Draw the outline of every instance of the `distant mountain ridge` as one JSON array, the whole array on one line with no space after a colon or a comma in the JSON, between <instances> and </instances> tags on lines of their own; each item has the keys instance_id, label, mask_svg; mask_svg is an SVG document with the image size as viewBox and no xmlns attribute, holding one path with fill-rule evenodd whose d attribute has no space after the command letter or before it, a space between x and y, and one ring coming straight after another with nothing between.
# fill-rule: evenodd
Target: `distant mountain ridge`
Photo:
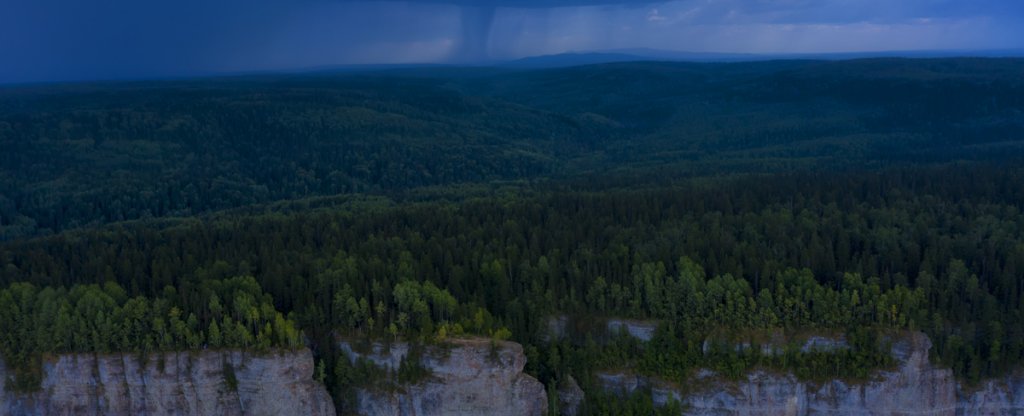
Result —
<instances>
[{"instance_id":1,"label":"distant mountain ridge","mask_svg":"<svg viewBox=\"0 0 1024 416\"><path fill-rule=\"evenodd\" d=\"M546 55L531 56L507 61L499 61L490 65L507 68L526 69L556 68L609 63L643 61L706 62L749 62L773 60L844 60L874 58L947 58L970 57L989 58L1024 57L1024 49L1011 49L972 51L966 50L919 50L897 51L835 52L811 53L768 53L762 54L750 53L691 52L640 48L591 51L577 51Z\"/></svg>"}]
</instances>

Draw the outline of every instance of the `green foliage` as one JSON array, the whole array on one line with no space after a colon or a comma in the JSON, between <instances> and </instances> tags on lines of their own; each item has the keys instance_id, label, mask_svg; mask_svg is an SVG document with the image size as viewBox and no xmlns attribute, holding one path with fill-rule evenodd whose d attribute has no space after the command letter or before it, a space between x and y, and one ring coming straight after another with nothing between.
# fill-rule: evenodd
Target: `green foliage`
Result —
<instances>
[{"instance_id":1,"label":"green foliage","mask_svg":"<svg viewBox=\"0 0 1024 416\"><path fill-rule=\"evenodd\" d=\"M347 356L342 355L341 357L329 357L335 359L336 364L330 379L331 395L334 400L338 413L343 415L354 414L358 404L357 387L364 383L371 385L377 378L377 369L373 364L366 360L357 361L354 366Z\"/></svg>"},{"instance_id":2,"label":"green foliage","mask_svg":"<svg viewBox=\"0 0 1024 416\"><path fill-rule=\"evenodd\" d=\"M40 359L43 354L86 352L106 353L135 351L142 353L157 351L190 350L210 347L264 349L272 347L293 348L301 346L301 337L293 321L284 318L252 277L238 277L222 280L210 280L190 289L165 288L162 296L151 298L140 296L129 298L125 290L116 283L74 285L70 289L49 287L39 288L29 283L14 283L0 291L0 347L4 360L15 368L13 380L6 380L9 387L22 391L38 388ZM228 311L218 318L202 299L223 298ZM227 333L219 340L219 327L227 328Z\"/></svg>"},{"instance_id":3,"label":"green foliage","mask_svg":"<svg viewBox=\"0 0 1024 416\"><path fill-rule=\"evenodd\" d=\"M838 175L786 175L717 181L713 187L696 184L625 190L578 191L540 188L514 199L492 197L453 202L411 202L385 209L298 212L210 220L160 228L145 225L90 231L0 245L0 281L7 284L29 281L48 286L116 281L124 290L92 289L98 296L78 313L75 304L51 306L54 330L67 332L73 316L123 301L130 316L152 314L153 305L132 298L164 297L160 312L132 331L159 333L148 338L153 350L210 343L210 321L216 318L222 344L257 348L299 337L263 307L254 308L258 285L274 296L276 309L289 312L314 340L334 330L378 337L436 339L456 333L489 335L506 326L515 340L532 344L546 327L542 317L558 312L661 318L673 323L675 334L685 340L716 328L846 328L864 326L923 330L933 338L935 360L972 379L1013 367L1024 358L1024 335L1018 327L1023 297L1016 277L1024 264L1024 195L1020 170L995 166L955 167ZM46 347L57 350L117 350L146 336L100 336L103 327L96 327L97 347L92 347L92 333L57 337ZM226 301L234 295L210 296L230 275L252 272L255 277L232 283L255 293ZM6 306L4 322L16 322L18 308ZM199 329L186 338L190 314L194 314Z\"/></svg>"},{"instance_id":4,"label":"green foliage","mask_svg":"<svg viewBox=\"0 0 1024 416\"><path fill-rule=\"evenodd\" d=\"M512 335L511 331L505 327L501 327L494 331L492 335L492 339L496 341L502 341L510 339Z\"/></svg>"},{"instance_id":5,"label":"green foliage","mask_svg":"<svg viewBox=\"0 0 1024 416\"><path fill-rule=\"evenodd\" d=\"M681 404L677 401L670 401L664 406L655 407L651 399L651 394L649 390L637 390L623 397L613 393L605 392L596 389L591 392L587 391L587 400L581 414L593 416L646 416L650 415L661 416L675 416L683 413Z\"/></svg>"},{"instance_id":6,"label":"green foliage","mask_svg":"<svg viewBox=\"0 0 1024 416\"><path fill-rule=\"evenodd\" d=\"M423 354L423 345L415 343L410 346L406 355L401 359L398 370L396 375L396 379L399 384L405 386L414 385L428 379L431 375L431 371L422 364Z\"/></svg>"},{"instance_id":7,"label":"green foliage","mask_svg":"<svg viewBox=\"0 0 1024 416\"><path fill-rule=\"evenodd\" d=\"M322 384L326 381L326 368L324 360L320 358L317 362L314 372L313 379Z\"/></svg>"},{"instance_id":8,"label":"green foliage","mask_svg":"<svg viewBox=\"0 0 1024 416\"><path fill-rule=\"evenodd\" d=\"M235 373L234 368L229 362L225 360L222 367L222 373L224 378L224 382L229 391L237 391L238 387L238 382L237 377Z\"/></svg>"}]
</instances>

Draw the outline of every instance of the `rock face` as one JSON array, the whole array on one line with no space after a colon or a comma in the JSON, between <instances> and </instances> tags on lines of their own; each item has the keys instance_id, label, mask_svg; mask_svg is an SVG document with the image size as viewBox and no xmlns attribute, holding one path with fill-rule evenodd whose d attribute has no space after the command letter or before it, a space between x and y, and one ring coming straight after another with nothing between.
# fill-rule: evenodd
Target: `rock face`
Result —
<instances>
[{"instance_id":1,"label":"rock face","mask_svg":"<svg viewBox=\"0 0 1024 416\"><path fill-rule=\"evenodd\" d=\"M658 324L656 321L627 320L621 319L610 319L607 323L607 329L609 333L614 334L624 332L633 337L643 341L649 341L654 337Z\"/></svg>"},{"instance_id":2,"label":"rock face","mask_svg":"<svg viewBox=\"0 0 1024 416\"><path fill-rule=\"evenodd\" d=\"M448 348L433 347L425 350L420 363L432 372L430 378L414 385L399 386L395 391L358 390L358 413L362 415L428 416L435 415L509 415L544 415L547 411L547 395L543 384L522 372L526 362L520 343L498 342L492 346L492 341L484 339L453 340ZM342 342L341 347L354 360L362 356L391 371L395 371L409 350L406 344L396 343L387 348L380 344L374 344L367 353L356 352L348 343Z\"/></svg>"},{"instance_id":3,"label":"rock face","mask_svg":"<svg viewBox=\"0 0 1024 416\"><path fill-rule=\"evenodd\" d=\"M801 382L791 375L754 371L741 382L723 381L710 371L700 371L682 388L654 379L622 372L597 374L597 382L607 390L625 393L649 387L655 405L663 405L674 399L683 404L685 414L700 415L899 415L967 416L972 415L1024 415L1024 377L1015 376L987 382L979 390L965 391L955 379L951 371L932 366L928 360L930 341L924 334L913 333L894 341L892 352L899 364L896 370L879 372L872 381L858 384L835 380L822 384ZM814 345L828 348L843 347L819 340Z\"/></svg>"},{"instance_id":4,"label":"rock face","mask_svg":"<svg viewBox=\"0 0 1024 416\"><path fill-rule=\"evenodd\" d=\"M1019 375L986 382L980 389L967 393L961 393L957 405L956 415L1014 416L1024 415L1024 376Z\"/></svg>"},{"instance_id":5,"label":"rock face","mask_svg":"<svg viewBox=\"0 0 1024 416\"><path fill-rule=\"evenodd\" d=\"M564 315L557 315L549 318L547 322L547 330L542 335L542 339L549 342L555 340L561 340L567 337L568 332L569 318Z\"/></svg>"},{"instance_id":6,"label":"rock face","mask_svg":"<svg viewBox=\"0 0 1024 416\"><path fill-rule=\"evenodd\" d=\"M562 382L561 382L557 391L558 396L559 414L567 416L576 416L580 413L580 408L585 400L585 394L574 378L570 375Z\"/></svg>"},{"instance_id":7,"label":"rock face","mask_svg":"<svg viewBox=\"0 0 1024 416\"><path fill-rule=\"evenodd\" d=\"M41 390L35 393L23 394L6 391L0 392L0 415L335 415L333 403L323 386L312 379L314 365L310 350L303 350L254 355L235 351L216 352L212 351L152 354L143 363L138 354L86 354L62 355L46 361L43 366L44 377ZM0 364L0 373L6 381L8 374L6 366ZM225 371L233 373L235 383L228 383L229 376Z\"/></svg>"},{"instance_id":8,"label":"rock face","mask_svg":"<svg viewBox=\"0 0 1024 416\"><path fill-rule=\"evenodd\" d=\"M597 342L605 342L614 337L623 334L645 342L650 341L654 336L661 322L656 320L648 320L613 318L606 319L581 316L554 315L547 318L546 324L541 331L540 338L546 342L563 340L567 338L579 342L586 337L593 336Z\"/></svg>"}]
</instances>

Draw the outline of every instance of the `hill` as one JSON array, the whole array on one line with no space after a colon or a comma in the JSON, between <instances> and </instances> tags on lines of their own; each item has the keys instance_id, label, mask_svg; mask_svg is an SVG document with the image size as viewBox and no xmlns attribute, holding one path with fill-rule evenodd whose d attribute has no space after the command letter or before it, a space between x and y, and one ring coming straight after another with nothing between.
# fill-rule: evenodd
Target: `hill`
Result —
<instances>
[{"instance_id":1,"label":"hill","mask_svg":"<svg viewBox=\"0 0 1024 416\"><path fill-rule=\"evenodd\" d=\"M818 169L856 169L914 163L1001 159L1020 156L1024 106L1023 61L1011 59L872 59L847 61L781 61L730 63L631 62L536 70L477 68L427 68L279 76L256 76L178 81L11 87L0 90L0 192L0 239L51 233L71 228L142 218L190 215L257 203L342 193L377 193L448 184L576 176L611 171L627 176L656 171L676 177Z\"/></svg>"}]
</instances>

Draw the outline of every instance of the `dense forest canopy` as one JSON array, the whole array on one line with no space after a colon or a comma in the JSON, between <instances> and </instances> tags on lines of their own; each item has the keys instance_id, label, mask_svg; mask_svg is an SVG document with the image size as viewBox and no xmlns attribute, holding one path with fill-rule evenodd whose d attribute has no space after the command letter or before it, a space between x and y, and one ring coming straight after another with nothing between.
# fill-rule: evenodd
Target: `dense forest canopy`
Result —
<instances>
[{"instance_id":1,"label":"dense forest canopy","mask_svg":"<svg viewBox=\"0 0 1024 416\"><path fill-rule=\"evenodd\" d=\"M794 61L724 64L628 63L533 71L463 70L403 71L363 74L245 77L207 80L0 88L0 235L1 239L52 233L66 229L143 218L190 215L263 202L345 193L377 193L429 185L570 176L595 172L663 168L681 176L879 167L902 163L1001 158L1022 153L1018 133L1023 126L1024 87L1016 75L1024 65L1020 60L967 59L959 60L873 60L838 62Z\"/></svg>"},{"instance_id":2,"label":"dense forest canopy","mask_svg":"<svg viewBox=\"0 0 1024 416\"><path fill-rule=\"evenodd\" d=\"M892 365L885 343L895 331L922 330L933 339L932 359L969 383L1001 374L1024 362L1024 140L1024 61L991 59L794 61L725 64L627 63L531 71L463 68L107 84L9 87L0 91L0 341L5 359L27 363L10 384L31 388L40 354L240 347L260 350L310 345L319 361L318 372L345 410L351 385L375 373L339 357L335 337L435 342L469 333L524 343L528 370L551 387L571 373L588 390L593 414L622 412L624 406L593 391L589 374L619 364L679 382L701 366L735 377L757 366L792 371L799 376L866 378L872 370ZM553 316L626 317L661 322L654 340L645 344L627 337L551 341L545 332ZM778 356L705 345L708 340L738 341L775 330L793 333L812 331L845 333L853 349L828 354L788 349Z\"/></svg>"}]
</instances>

